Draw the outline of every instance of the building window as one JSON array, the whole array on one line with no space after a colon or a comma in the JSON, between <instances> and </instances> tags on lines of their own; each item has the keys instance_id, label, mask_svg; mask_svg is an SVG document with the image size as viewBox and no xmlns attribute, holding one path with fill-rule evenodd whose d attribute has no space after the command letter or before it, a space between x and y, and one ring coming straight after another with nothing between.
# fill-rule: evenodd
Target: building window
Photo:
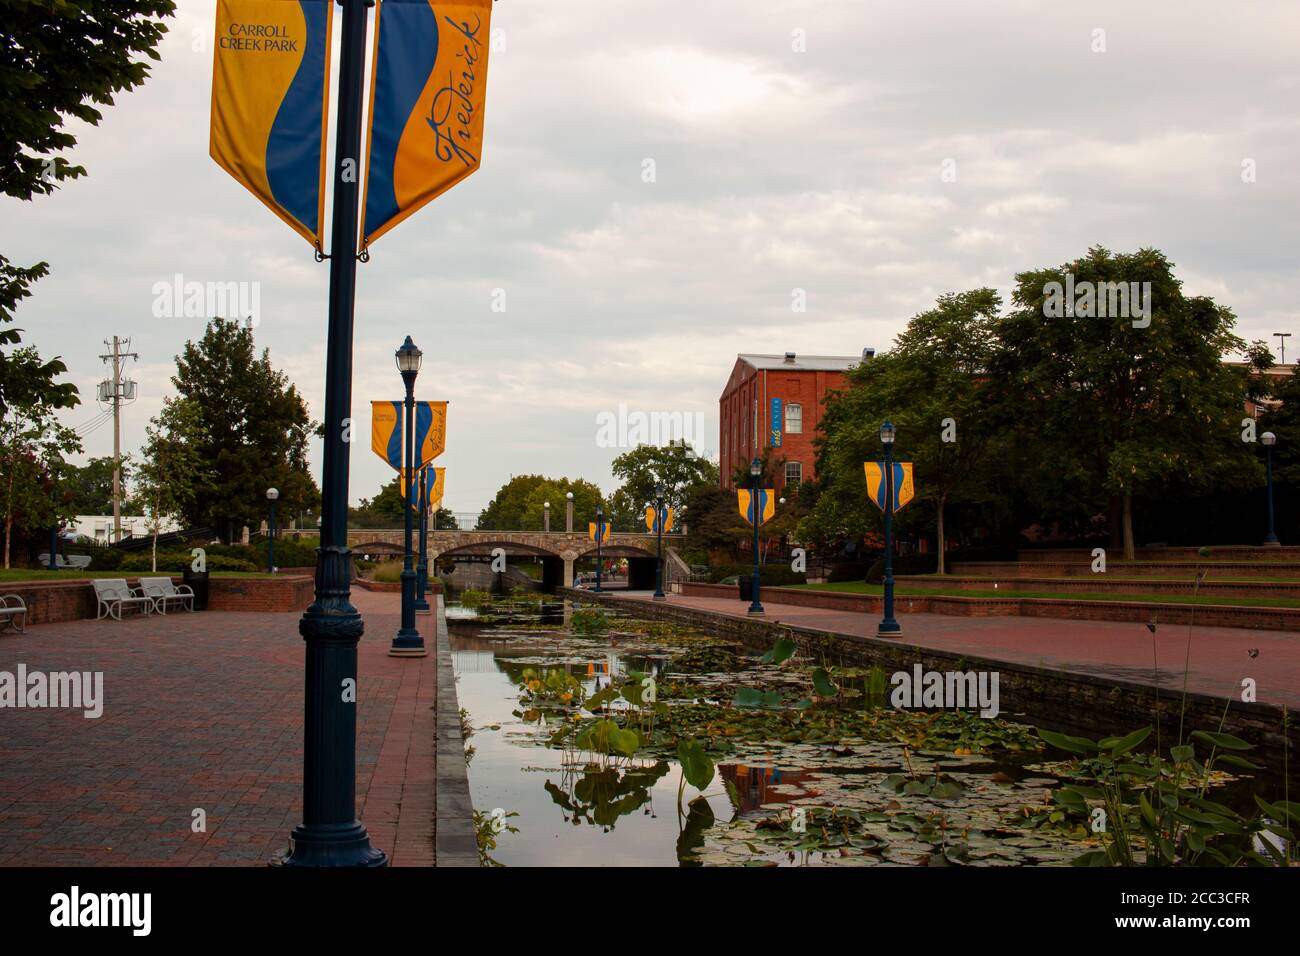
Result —
<instances>
[{"instance_id":1,"label":"building window","mask_svg":"<svg viewBox=\"0 0 1300 956\"><path fill-rule=\"evenodd\" d=\"M802 466L800 462L786 462L785 467L785 486L798 486L802 479Z\"/></svg>"},{"instance_id":2,"label":"building window","mask_svg":"<svg viewBox=\"0 0 1300 956\"><path fill-rule=\"evenodd\" d=\"M802 434L802 406L799 404L786 404L784 412L784 431L791 434Z\"/></svg>"}]
</instances>

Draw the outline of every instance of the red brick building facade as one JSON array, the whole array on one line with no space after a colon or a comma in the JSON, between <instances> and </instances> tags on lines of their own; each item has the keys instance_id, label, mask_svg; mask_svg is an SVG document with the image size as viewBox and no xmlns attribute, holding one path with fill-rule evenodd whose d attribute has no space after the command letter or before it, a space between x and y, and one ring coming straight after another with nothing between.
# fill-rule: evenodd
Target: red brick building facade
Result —
<instances>
[{"instance_id":1,"label":"red brick building facade","mask_svg":"<svg viewBox=\"0 0 1300 956\"><path fill-rule=\"evenodd\" d=\"M773 448L772 455L787 460L778 488L815 478L815 455L813 445L827 392L845 386L845 372L862 361L862 356L802 356L790 352L783 355L739 354L719 401L720 440L718 445L722 488L733 489L733 470L761 456L763 448Z\"/></svg>"}]
</instances>

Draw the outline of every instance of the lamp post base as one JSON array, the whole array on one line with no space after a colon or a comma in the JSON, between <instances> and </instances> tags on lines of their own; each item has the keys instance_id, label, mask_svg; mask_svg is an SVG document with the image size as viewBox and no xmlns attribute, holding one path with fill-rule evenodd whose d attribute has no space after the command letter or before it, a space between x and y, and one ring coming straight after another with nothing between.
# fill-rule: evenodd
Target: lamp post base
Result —
<instances>
[{"instance_id":1,"label":"lamp post base","mask_svg":"<svg viewBox=\"0 0 1300 956\"><path fill-rule=\"evenodd\" d=\"M748 615L755 616L761 616L765 614L765 609L760 605L751 605L747 610Z\"/></svg>"},{"instance_id":2,"label":"lamp post base","mask_svg":"<svg viewBox=\"0 0 1300 956\"><path fill-rule=\"evenodd\" d=\"M886 638L898 638L902 636L902 630L900 625L895 621L882 621L877 632L877 637Z\"/></svg>"},{"instance_id":3,"label":"lamp post base","mask_svg":"<svg viewBox=\"0 0 1300 956\"><path fill-rule=\"evenodd\" d=\"M1280 541L1274 536L1265 539L1261 544L1262 547L1280 547Z\"/></svg>"},{"instance_id":4,"label":"lamp post base","mask_svg":"<svg viewBox=\"0 0 1300 956\"><path fill-rule=\"evenodd\" d=\"M295 828L291 835L292 847L278 854L270 861L270 865L280 867L386 867L389 859L382 850L371 846L366 828L357 820L350 825L340 826L303 824Z\"/></svg>"},{"instance_id":5,"label":"lamp post base","mask_svg":"<svg viewBox=\"0 0 1300 956\"><path fill-rule=\"evenodd\" d=\"M657 593L652 596L652 599L658 601L662 600L666 600L666 595L661 593Z\"/></svg>"}]
</instances>

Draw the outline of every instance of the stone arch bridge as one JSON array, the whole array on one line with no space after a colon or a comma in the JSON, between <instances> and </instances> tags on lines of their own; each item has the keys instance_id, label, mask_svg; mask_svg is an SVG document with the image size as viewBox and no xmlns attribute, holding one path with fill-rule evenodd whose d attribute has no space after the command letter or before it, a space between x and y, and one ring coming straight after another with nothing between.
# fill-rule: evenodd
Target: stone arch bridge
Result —
<instances>
[{"instance_id":1,"label":"stone arch bridge","mask_svg":"<svg viewBox=\"0 0 1300 956\"><path fill-rule=\"evenodd\" d=\"M510 558L541 558L544 570L543 584L569 586L573 583L575 561L596 557L597 549L586 533L568 532L430 530L428 534L428 550L430 561L440 558L457 558L467 560L488 560L498 547ZM600 549L602 557L629 559L629 588L653 587L657 536L645 533L613 533ZM404 530L348 529L348 547L358 553L402 554ZM670 574L670 568L681 563L680 573L689 571L675 552L685 540L681 533L670 533L663 538L666 582L677 578L679 574ZM295 532L304 539L315 538L317 531Z\"/></svg>"}]
</instances>

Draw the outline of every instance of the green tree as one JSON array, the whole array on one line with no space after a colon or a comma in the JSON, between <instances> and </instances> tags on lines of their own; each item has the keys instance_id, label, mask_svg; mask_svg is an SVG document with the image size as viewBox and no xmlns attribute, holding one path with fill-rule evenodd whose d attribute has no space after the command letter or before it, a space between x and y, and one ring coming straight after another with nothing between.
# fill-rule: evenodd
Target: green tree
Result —
<instances>
[{"instance_id":1,"label":"green tree","mask_svg":"<svg viewBox=\"0 0 1300 956\"><path fill-rule=\"evenodd\" d=\"M990 377L1016 412L1019 453L1028 489L1040 501L1077 504L1075 514L1109 510L1112 547L1122 541L1125 559L1134 558L1133 505L1135 498L1179 490L1242 489L1258 484L1263 475L1238 435L1247 385L1245 371L1224 365L1223 357L1247 347L1233 332L1233 312L1208 298L1185 296L1168 259L1154 248L1121 255L1095 246L1081 260L1017 274L1013 309L997 326L997 345L990 363ZM1076 290L1102 289L1104 283L1138 283L1139 295L1146 284L1145 308L1137 315L1131 295L1129 315L1100 316L1100 293L1089 308L1083 292L1074 308L1056 309L1069 274Z\"/></svg>"},{"instance_id":2,"label":"green tree","mask_svg":"<svg viewBox=\"0 0 1300 956\"><path fill-rule=\"evenodd\" d=\"M151 558L153 572L157 570L157 540L162 522L168 519L181 517L199 489L209 481L207 464L200 454L202 420L198 409L191 401L181 400L164 400L163 410L146 425L146 439L136 477L136 496L149 522L152 535Z\"/></svg>"},{"instance_id":3,"label":"green tree","mask_svg":"<svg viewBox=\"0 0 1300 956\"><path fill-rule=\"evenodd\" d=\"M365 528L398 528L403 526L404 521L402 493L399 482L399 477L395 474L393 478L381 488L373 499L361 499L359 507L350 509L349 520L354 527Z\"/></svg>"},{"instance_id":4,"label":"green tree","mask_svg":"<svg viewBox=\"0 0 1300 956\"><path fill-rule=\"evenodd\" d=\"M113 460L111 456L90 458L84 466L68 466L62 484L69 497L69 508L72 514L89 515L104 515L112 513L112 486ZM129 456L123 456L121 468L123 484L127 483L132 473Z\"/></svg>"},{"instance_id":5,"label":"green tree","mask_svg":"<svg viewBox=\"0 0 1300 956\"><path fill-rule=\"evenodd\" d=\"M279 506L285 514L317 510L320 494L308 468L307 443L318 425L311 420L305 400L286 376L271 365L268 349L257 356L251 329L237 322L213 318L198 342L188 341L176 359L177 373L171 380L180 397L196 409L199 422L198 457L207 465L207 477L184 508L184 517L193 524L212 526L229 543L242 525L255 525L266 512L265 489L276 486L280 493Z\"/></svg>"},{"instance_id":6,"label":"green tree","mask_svg":"<svg viewBox=\"0 0 1300 956\"><path fill-rule=\"evenodd\" d=\"M679 515L695 488L704 486L717 488L719 481L719 470L716 464L695 454L693 448L684 440L661 446L643 444L615 458L611 466L612 473L624 482L611 497L606 513L615 532L636 532L645 530L645 503L655 500L655 488L662 485L665 490L665 503Z\"/></svg>"},{"instance_id":7,"label":"green tree","mask_svg":"<svg viewBox=\"0 0 1300 956\"><path fill-rule=\"evenodd\" d=\"M594 520L596 506L603 503L602 493L596 485L581 479L549 478L539 475L520 475L512 478L502 487L480 514L477 527L483 530L541 530L544 525L544 505L549 502L551 511L550 526L553 531L563 531L565 527L566 493L574 493L574 531L585 531L588 522Z\"/></svg>"},{"instance_id":8,"label":"green tree","mask_svg":"<svg viewBox=\"0 0 1300 956\"><path fill-rule=\"evenodd\" d=\"M33 347L16 349L9 357L9 376L7 400L0 424L0 489L3 499L5 543L4 568L10 569L15 531L50 527L66 514L66 505L54 497L54 478L62 470L64 455L82 450L80 442L74 431L59 424L55 416L61 393L57 388L52 396L44 390L49 376L64 370L61 362L44 362Z\"/></svg>"},{"instance_id":9,"label":"green tree","mask_svg":"<svg viewBox=\"0 0 1300 956\"><path fill-rule=\"evenodd\" d=\"M1005 450L998 391L988 380L987 371L993 357L1000 299L994 290L986 288L941 296L933 308L913 317L890 351L859 366L850 374L849 385L829 401L819 442L818 473L829 477L821 486L812 516L800 529L815 539L835 539L846 530L856 535L876 528L881 519L878 509L867 500L863 462L881 459L880 425L889 419L897 429L895 460L912 462L916 502L899 514L900 522L933 524L938 548L937 571L946 573L947 511L954 502L986 499L1002 489L990 464Z\"/></svg>"},{"instance_id":10,"label":"green tree","mask_svg":"<svg viewBox=\"0 0 1300 956\"><path fill-rule=\"evenodd\" d=\"M158 60L156 49L166 29L161 20L175 13L173 0L11 0L2 4L3 31L0 35L0 193L24 201L51 193L61 181L86 176L86 170L56 153L73 149L77 139L66 124L69 119L96 126L103 116L97 107L113 105L115 95L141 85L148 75L148 65L137 58L141 55ZM46 262L20 268L0 254L0 325L12 323L17 302L29 295L32 284L49 273ZM66 408L76 404L77 391L71 383L55 383L60 369L46 362L42 384L48 406ZM0 417L4 416L9 398L12 356L0 352ZM12 348L20 342L19 329L0 329L0 346Z\"/></svg>"}]
</instances>

